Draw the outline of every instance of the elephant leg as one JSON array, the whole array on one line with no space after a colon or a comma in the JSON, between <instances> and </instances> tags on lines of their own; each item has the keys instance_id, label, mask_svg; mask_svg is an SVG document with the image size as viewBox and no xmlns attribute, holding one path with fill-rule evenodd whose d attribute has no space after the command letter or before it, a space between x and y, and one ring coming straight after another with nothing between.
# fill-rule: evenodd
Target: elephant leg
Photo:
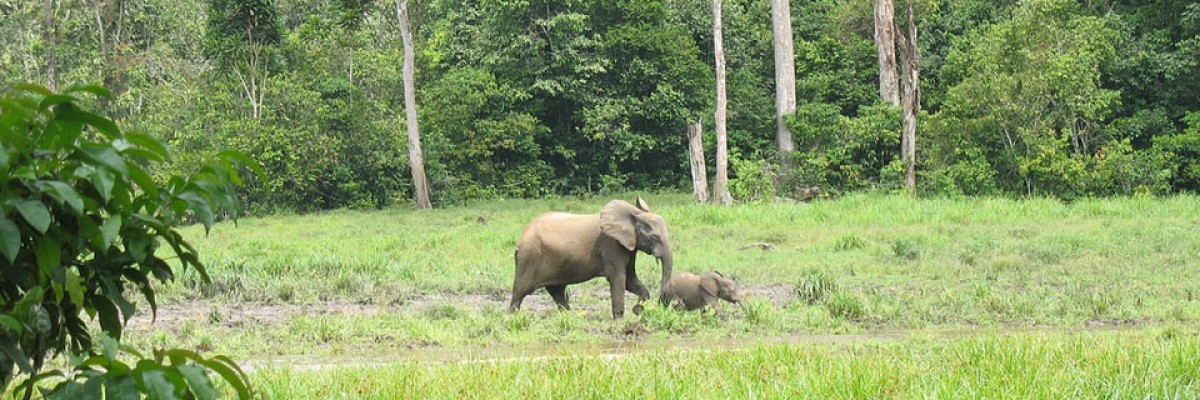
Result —
<instances>
[{"instance_id":1,"label":"elephant leg","mask_svg":"<svg viewBox=\"0 0 1200 400\"><path fill-rule=\"evenodd\" d=\"M626 273L625 288L631 293L637 294L637 303L646 302L650 297L650 289L646 288L641 279L637 279L637 275Z\"/></svg>"},{"instance_id":2,"label":"elephant leg","mask_svg":"<svg viewBox=\"0 0 1200 400\"><path fill-rule=\"evenodd\" d=\"M715 298L710 298L707 302L710 308L714 310L715 314L722 320L726 319L725 315L721 309L719 300Z\"/></svg>"},{"instance_id":3,"label":"elephant leg","mask_svg":"<svg viewBox=\"0 0 1200 400\"><path fill-rule=\"evenodd\" d=\"M626 277L623 270L619 270L615 275L609 277L611 301L612 303L612 313L614 319L622 319L624 314L625 292Z\"/></svg>"},{"instance_id":4,"label":"elephant leg","mask_svg":"<svg viewBox=\"0 0 1200 400\"><path fill-rule=\"evenodd\" d=\"M561 310L570 310L569 301L569 297L566 291L566 285L552 285L545 287Z\"/></svg>"},{"instance_id":5,"label":"elephant leg","mask_svg":"<svg viewBox=\"0 0 1200 400\"><path fill-rule=\"evenodd\" d=\"M509 310L514 311L519 310L524 298L535 290L534 288L530 288L514 284Z\"/></svg>"}]
</instances>

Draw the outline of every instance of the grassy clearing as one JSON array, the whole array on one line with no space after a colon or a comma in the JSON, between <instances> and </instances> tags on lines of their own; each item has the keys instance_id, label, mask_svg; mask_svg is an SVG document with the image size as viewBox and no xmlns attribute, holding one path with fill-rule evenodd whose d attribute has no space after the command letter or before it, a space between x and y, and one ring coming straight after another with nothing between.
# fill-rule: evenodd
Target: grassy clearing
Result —
<instances>
[{"instance_id":1,"label":"grassy clearing","mask_svg":"<svg viewBox=\"0 0 1200 400\"><path fill-rule=\"evenodd\" d=\"M1200 340L1194 331L1169 328L1143 332L1056 334L985 335L955 339L916 338L899 341L871 341L841 345L815 344L764 345L738 351L685 352L659 351L609 359L586 354L543 360L488 361L448 364L408 361L385 366L351 367L306 372L284 368L259 370L255 375L260 389L271 398L372 399L422 398L928 398L1192 398L1200 396Z\"/></svg>"},{"instance_id":2,"label":"grassy clearing","mask_svg":"<svg viewBox=\"0 0 1200 400\"><path fill-rule=\"evenodd\" d=\"M963 199L915 200L899 197L861 195L809 204L769 204L720 207L693 204L684 195L658 195L647 200L670 224L679 270L702 271L717 269L747 284L788 284L805 290L814 275L820 275L831 299L860 310L857 322L886 327L1010 324L1073 324L1088 320L1121 321L1190 321L1200 317L1200 281L1187 279L1200 265L1200 199L1189 196L1160 199L1138 198L1084 200L1069 204L1051 200ZM216 301L301 304L337 299L374 304L400 304L411 297L431 293L488 295L502 306L512 283L512 249L526 221L547 209L594 213L608 198L580 199L565 198L533 201L495 201L424 212L395 209L376 211L343 211L314 215L253 218L219 226L206 238L199 227L186 232L207 260L215 283L202 286L188 275L164 291L170 302L209 298ZM641 255L638 270L653 292L660 272L652 257ZM771 242L779 251L740 250L746 243Z\"/></svg>"},{"instance_id":3,"label":"grassy clearing","mask_svg":"<svg viewBox=\"0 0 1200 400\"><path fill-rule=\"evenodd\" d=\"M136 348L186 346L253 361L297 354L351 361L366 355L398 355L395 364L318 371L259 369L255 381L272 398L516 398L539 397L737 398L924 397L953 398L1188 398L1200 396L1197 377L1200 342L1195 331L1200 315L1200 229L1200 197L1083 200L1068 204L1050 200L926 199L863 195L809 204L764 204L721 207L693 204L686 195L649 195L649 204L669 222L679 271L721 270L752 291L745 309L732 309L726 321L709 313L679 312L650 304L642 315L611 321L606 286L602 279L570 287L574 311L557 313L543 290L526 299L526 311L505 313L513 273L512 250L525 223L545 210L596 212L609 198L496 201L422 212L396 209L253 218L217 226L207 238L199 227L185 231L207 261L214 283L202 286L188 273L160 292L160 322L128 329L125 339ZM750 350L695 353L664 350L601 361L593 357L454 365L414 361L406 352L510 348L589 348L614 343L722 343L825 334L865 333L902 330L910 339L837 345L821 343L758 346ZM660 270L651 257L641 255L637 271L655 293ZM1041 334L978 334L1026 327L1049 328ZM1063 333L1112 326L1133 328L1125 332ZM944 331L971 331L968 337L947 340ZM771 242L776 252L743 246Z\"/></svg>"},{"instance_id":4,"label":"grassy clearing","mask_svg":"<svg viewBox=\"0 0 1200 400\"><path fill-rule=\"evenodd\" d=\"M556 313L543 290L526 299L526 312L505 313L512 276L512 248L525 222L547 209L586 212L599 208L608 198L489 202L423 212L396 209L253 218L219 226L206 238L199 227L185 231L208 261L214 284L200 285L189 274L163 290L159 301L183 310L159 312L178 318L130 330L126 338L136 346L186 346L247 358L288 354L353 355L413 348L603 342L663 338L742 338L900 330L937 330L988 327L1075 327L1122 325L1194 324L1200 317L1200 281L1193 279L1200 262L1200 199L1189 197L1087 200L1068 204L1047 200L963 199L916 199L863 195L809 204L760 204L725 208L694 204L683 195L658 195L647 199L670 223L679 270L702 271L718 269L754 290L746 310L733 310L725 322L709 314L675 312L651 305L645 314L613 322L608 317L608 293L602 279L570 287L575 312ZM650 257L642 255L638 270L654 292L660 270ZM282 307L265 315L239 315L239 308ZM759 241L772 243L778 251L740 248ZM351 310L321 308L331 303L352 305Z\"/></svg>"}]
</instances>

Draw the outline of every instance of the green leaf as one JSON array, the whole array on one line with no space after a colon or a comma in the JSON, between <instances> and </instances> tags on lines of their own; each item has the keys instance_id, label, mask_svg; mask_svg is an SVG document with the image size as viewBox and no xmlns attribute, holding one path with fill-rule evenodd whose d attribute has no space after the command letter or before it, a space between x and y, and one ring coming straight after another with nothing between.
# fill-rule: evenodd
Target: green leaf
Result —
<instances>
[{"instance_id":1,"label":"green leaf","mask_svg":"<svg viewBox=\"0 0 1200 400\"><path fill-rule=\"evenodd\" d=\"M106 380L104 387L104 392L107 400L141 400L141 393L137 390L136 382L132 376L126 375L119 375Z\"/></svg>"},{"instance_id":2,"label":"green leaf","mask_svg":"<svg viewBox=\"0 0 1200 400\"><path fill-rule=\"evenodd\" d=\"M76 381L64 381L50 392L46 394L46 399L57 400L99 399L99 393L93 393L83 384Z\"/></svg>"},{"instance_id":3,"label":"green leaf","mask_svg":"<svg viewBox=\"0 0 1200 400\"><path fill-rule=\"evenodd\" d=\"M0 251L11 265L19 253L21 241L21 235L19 229L15 223L4 218L0 214Z\"/></svg>"},{"instance_id":4,"label":"green leaf","mask_svg":"<svg viewBox=\"0 0 1200 400\"><path fill-rule=\"evenodd\" d=\"M50 94L43 98L38 107L44 110L56 105L67 103L73 103L78 101L78 99L72 96L60 94ZM62 107L62 109L69 109L72 107Z\"/></svg>"},{"instance_id":5,"label":"green leaf","mask_svg":"<svg viewBox=\"0 0 1200 400\"><path fill-rule=\"evenodd\" d=\"M165 355L169 358L174 365L181 365L185 364L187 360L200 361L204 359L197 352L185 349L175 348L165 351Z\"/></svg>"},{"instance_id":6,"label":"green leaf","mask_svg":"<svg viewBox=\"0 0 1200 400\"><path fill-rule=\"evenodd\" d=\"M21 83L14 85L14 89L18 91L22 91L35 93L44 96L49 96L54 95L54 92L43 86L35 84L29 83Z\"/></svg>"},{"instance_id":7,"label":"green leaf","mask_svg":"<svg viewBox=\"0 0 1200 400\"><path fill-rule=\"evenodd\" d=\"M37 178L35 173L31 166L26 165L17 167L13 172L11 176L12 178L28 180L34 180Z\"/></svg>"},{"instance_id":8,"label":"green leaf","mask_svg":"<svg viewBox=\"0 0 1200 400\"><path fill-rule=\"evenodd\" d=\"M65 289L71 302L82 307L85 299L84 294L85 287L83 278L78 273L75 269L69 269L64 273L65 281Z\"/></svg>"},{"instance_id":9,"label":"green leaf","mask_svg":"<svg viewBox=\"0 0 1200 400\"><path fill-rule=\"evenodd\" d=\"M91 126L111 140L116 140L124 137L118 126L111 120L100 115L96 114L74 107L62 107L56 110L58 118L65 121L78 122ZM42 104L46 103L45 99Z\"/></svg>"},{"instance_id":10,"label":"green leaf","mask_svg":"<svg viewBox=\"0 0 1200 400\"><path fill-rule=\"evenodd\" d=\"M196 361L200 364L215 372L225 380L229 385L233 387L239 399L251 399L251 392L248 383L245 379L245 375L229 359L222 356L217 356L210 360ZM223 363L228 359L229 365Z\"/></svg>"},{"instance_id":11,"label":"green leaf","mask_svg":"<svg viewBox=\"0 0 1200 400\"><path fill-rule=\"evenodd\" d=\"M127 175L128 171L125 164L125 160L119 155L113 147L107 145L87 143L79 147L83 154L90 160L106 167L123 175Z\"/></svg>"},{"instance_id":12,"label":"green leaf","mask_svg":"<svg viewBox=\"0 0 1200 400\"><path fill-rule=\"evenodd\" d=\"M4 354L9 359L16 363L21 370L26 373L32 373L32 367L23 351L18 347L16 342L9 335L0 335L0 353Z\"/></svg>"},{"instance_id":13,"label":"green leaf","mask_svg":"<svg viewBox=\"0 0 1200 400\"><path fill-rule=\"evenodd\" d=\"M97 313L102 330L114 339L120 340L123 327L120 321L120 316L116 307L111 300L103 296L97 295L92 295L89 298Z\"/></svg>"},{"instance_id":14,"label":"green leaf","mask_svg":"<svg viewBox=\"0 0 1200 400\"><path fill-rule=\"evenodd\" d=\"M154 290L147 277L144 273L135 269L125 269L121 274L137 285L138 289L142 292L148 303L152 312L152 322L156 320L157 306Z\"/></svg>"},{"instance_id":15,"label":"green leaf","mask_svg":"<svg viewBox=\"0 0 1200 400\"><path fill-rule=\"evenodd\" d=\"M157 185L149 175L141 168L131 162L127 162L127 167L130 173L130 177L137 186L141 190L153 199L157 200L158 194L158 189Z\"/></svg>"},{"instance_id":16,"label":"green leaf","mask_svg":"<svg viewBox=\"0 0 1200 400\"><path fill-rule=\"evenodd\" d=\"M22 324L16 319L9 315L5 314L0 314L0 326L8 329L10 333L15 334L21 332L23 328ZM4 333L4 331L0 331L0 334Z\"/></svg>"},{"instance_id":17,"label":"green leaf","mask_svg":"<svg viewBox=\"0 0 1200 400\"><path fill-rule=\"evenodd\" d=\"M165 371L159 370L150 370L142 373L142 378L148 398L152 400L172 400L177 399L174 393L174 386L169 380ZM140 365L138 369L142 369Z\"/></svg>"},{"instance_id":18,"label":"green leaf","mask_svg":"<svg viewBox=\"0 0 1200 400\"><path fill-rule=\"evenodd\" d=\"M214 215L210 205L204 197L194 191L190 190L180 194L179 198L184 199L189 205L197 217L205 227L206 235L214 222Z\"/></svg>"},{"instance_id":19,"label":"green leaf","mask_svg":"<svg viewBox=\"0 0 1200 400\"><path fill-rule=\"evenodd\" d=\"M144 132L138 131L128 132L126 136L126 140L135 145L143 149L148 150L156 154L162 159L170 159L170 153L168 147L161 141L159 139Z\"/></svg>"},{"instance_id":20,"label":"green leaf","mask_svg":"<svg viewBox=\"0 0 1200 400\"><path fill-rule=\"evenodd\" d=\"M119 215L113 215L103 222L101 226L101 230L103 237L103 247L107 248L113 245L113 244L119 236L120 231L122 224L122 217Z\"/></svg>"},{"instance_id":21,"label":"green leaf","mask_svg":"<svg viewBox=\"0 0 1200 400\"><path fill-rule=\"evenodd\" d=\"M208 400L217 398L217 393L205 369L201 367L193 365L183 365L178 367L179 372L184 376L193 394L200 400Z\"/></svg>"},{"instance_id":22,"label":"green leaf","mask_svg":"<svg viewBox=\"0 0 1200 400\"><path fill-rule=\"evenodd\" d=\"M109 201L112 196L112 190L114 186L114 178L110 170L103 168L98 168L94 170L91 179L93 185L105 201Z\"/></svg>"},{"instance_id":23,"label":"green leaf","mask_svg":"<svg viewBox=\"0 0 1200 400\"><path fill-rule=\"evenodd\" d=\"M257 175L259 179L265 179L266 174L260 164L252 158L240 152L233 150L226 150L218 153L218 157L237 161L247 167Z\"/></svg>"},{"instance_id":24,"label":"green leaf","mask_svg":"<svg viewBox=\"0 0 1200 400\"><path fill-rule=\"evenodd\" d=\"M106 297L110 299L115 305L117 305L123 317L122 322L127 322L133 316L136 311L136 306L124 298L123 294L119 291L113 283L109 281L105 281L104 284Z\"/></svg>"},{"instance_id":25,"label":"green leaf","mask_svg":"<svg viewBox=\"0 0 1200 400\"><path fill-rule=\"evenodd\" d=\"M82 199L78 193L73 187L66 183L61 181L43 181L42 183L53 190L49 192L54 197L69 206L78 214L83 213L83 203Z\"/></svg>"},{"instance_id":26,"label":"green leaf","mask_svg":"<svg viewBox=\"0 0 1200 400\"><path fill-rule=\"evenodd\" d=\"M129 158L143 160L148 160L156 162L166 161L162 157L155 153L141 148L133 147L121 150L121 153Z\"/></svg>"},{"instance_id":27,"label":"green leaf","mask_svg":"<svg viewBox=\"0 0 1200 400\"><path fill-rule=\"evenodd\" d=\"M40 233L44 234L50 225L51 219L50 213L44 204L36 200L26 200L16 204L18 211L30 225Z\"/></svg>"},{"instance_id":28,"label":"green leaf","mask_svg":"<svg viewBox=\"0 0 1200 400\"><path fill-rule=\"evenodd\" d=\"M54 268L58 267L61 263L62 253L60 244L57 240L50 236L43 236L38 241L36 252L37 263L41 277L48 278L52 275Z\"/></svg>"}]
</instances>

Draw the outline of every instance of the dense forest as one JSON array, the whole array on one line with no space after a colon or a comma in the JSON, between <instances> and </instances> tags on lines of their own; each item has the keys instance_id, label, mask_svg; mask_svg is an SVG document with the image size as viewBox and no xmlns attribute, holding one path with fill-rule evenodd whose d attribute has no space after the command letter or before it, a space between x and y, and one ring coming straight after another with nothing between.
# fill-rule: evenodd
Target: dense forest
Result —
<instances>
[{"instance_id":1,"label":"dense forest","mask_svg":"<svg viewBox=\"0 0 1200 400\"><path fill-rule=\"evenodd\" d=\"M231 147L255 158L267 172L246 185L244 198L255 211L373 207L413 201L406 131L400 2L361 0L0 0L0 84L31 82L54 88L93 83L109 88L115 95L91 105L125 126L157 135L173 147L173 160L154 173L164 177L189 168L207 155ZM686 190L690 184L687 127L699 119L707 158L712 160L715 89L712 2L693 0L413 0L405 5L414 43L416 99L427 174L434 205L476 198L585 194L625 190ZM896 25L915 21L920 76L916 155L917 191L922 195L985 195L1077 197L1181 192L1200 190L1200 3L1188 0L895 0ZM770 0L724 0L722 21L727 82L731 191L742 201L793 196L798 188L818 185L828 192L902 190L901 110L882 100L872 0L791 0L797 111L783 118L794 137L795 152L781 152L776 142L776 82Z\"/></svg>"}]
</instances>

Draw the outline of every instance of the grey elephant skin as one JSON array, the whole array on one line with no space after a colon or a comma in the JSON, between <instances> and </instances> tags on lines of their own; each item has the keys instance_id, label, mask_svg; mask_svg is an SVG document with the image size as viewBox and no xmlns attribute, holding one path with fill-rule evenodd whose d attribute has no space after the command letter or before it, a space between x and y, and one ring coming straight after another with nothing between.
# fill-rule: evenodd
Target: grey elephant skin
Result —
<instances>
[{"instance_id":1,"label":"grey elephant skin","mask_svg":"<svg viewBox=\"0 0 1200 400\"><path fill-rule=\"evenodd\" d=\"M701 275L685 272L675 274L663 288L660 301L665 307L674 304L676 308L691 310L700 309L707 306L713 308L716 313L723 316L718 299L741 305L743 299L737 284L717 271L713 271Z\"/></svg>"},{"instance_id":2,"label":"grey elephant skin","mask_svg":"<svg viewBox=\"0 0 1200 400\"><path fill-rule=\"evenodd\" d=\"M509 310L519 310L524 297L544 286L561 309L570 309L567 286L603 276L609 281L613 317L618 320L624 316L625 290L638 295L640 303L649 299L649 291L637 277L635 267L637 250L656 257L662 266L662 285L671 276L673 256L668 227L662 217L652 212L644 200L639 197L634 205L622 200L612 200L604 206L600 213L583 215L558 212L545 213L531 221L518 240L514 256L516 268Z\"/></svg>"}]
</instances>

